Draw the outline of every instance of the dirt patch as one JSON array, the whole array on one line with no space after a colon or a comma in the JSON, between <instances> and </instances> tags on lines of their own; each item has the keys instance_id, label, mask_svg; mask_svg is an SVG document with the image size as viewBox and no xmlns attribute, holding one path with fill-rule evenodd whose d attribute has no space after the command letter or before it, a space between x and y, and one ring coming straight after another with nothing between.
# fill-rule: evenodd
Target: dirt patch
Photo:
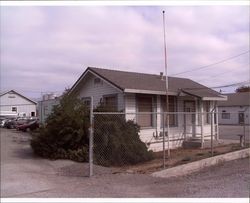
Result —
<instances>
[{"instance_id":1,"label":"dirt patch","mask_svg":"<svg viewBox=\"0 0 250 203\"><path fill-rule=\"evenodd\" d=\"M165 169L180 165L207 158L211 157L211 150L209 149L189 149L177 148L179 149L175 149L171 150L171 154L170 158L166 158L165 160ZM160 152L155 152L154 155L155 158L151 161L131 166L126 166L124 168L123 166L121 170L133 173L136 173L149 174L156 171L163 169L163 153L162 151ZM240 144L230 144L228 145L214 147L214 156L243 149L238 145ZM167 151L166 153L166 157L167 157ZM249 147L249 144L248 146L245 147Z\"/></svg>"}]
</instances>

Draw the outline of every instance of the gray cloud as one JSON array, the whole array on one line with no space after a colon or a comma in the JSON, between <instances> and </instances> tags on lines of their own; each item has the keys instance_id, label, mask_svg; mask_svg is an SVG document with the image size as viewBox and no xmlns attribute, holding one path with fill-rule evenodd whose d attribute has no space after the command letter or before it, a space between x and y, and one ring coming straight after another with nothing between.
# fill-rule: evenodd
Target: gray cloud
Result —
<instances>
[{"instance_id":1,"label":"gray cloud","mask_svg":"<svg viewBox=\"0 0 250 203\"><path fill-rule=\"evenodd\" d=\"M33 97L38 96L40 91L57 91L71 86L88 66L93 66L132 71L152 73L158 73L164 70L162 16L161 10L166 10L168 59L169 75L209 64L231 56L236 55L249 49L249 10L247 6L229 6L147 7L103 7L99 6L91 7L84 6L80 7L69 6L71 7L1 7L1 90L16 89ZM188 77L209 86L232 83L249 79L249 55L245 55L210 68L181 75L179 77Z\"/></svg>"}]
</instances>

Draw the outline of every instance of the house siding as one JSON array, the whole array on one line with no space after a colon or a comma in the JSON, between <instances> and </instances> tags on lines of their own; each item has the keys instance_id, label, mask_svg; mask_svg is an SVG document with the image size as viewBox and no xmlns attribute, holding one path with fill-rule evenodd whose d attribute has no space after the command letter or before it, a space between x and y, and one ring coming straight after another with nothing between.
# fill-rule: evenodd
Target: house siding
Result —
<instances>
[{"instance_id":1,"label":"house siding","mask_svg":"<svg viewBox=\"0 0 250 203\"><path fill-rule=\"evenodd\" d=\"M16 113L18 114L23 113L21 114L25 113L26 116L31 116L31 112L35 112L35 117L36 115L36 104L15 93L6 93L0 97L0 109L1 115L4 115L9 112L12 112L12 107L17 107L17 111Z\"/></svg>"},{"instance_id":2,"label":"house siding","mask_svg":"<svg viewBox=\"0 0 250 203\"><path fill-rule=\"evenodd\" d=\"M55 106L59 104L60 102L59 98L55 98L57 99L53 99L41 101L38 102L38 114L39 120L41 123L45 123L46 120L50 114L51 114L54 107Z\"/></svg>"},{"instance_id":3,"label":"house siding","mask_svg":"<svg viewBox=\"0 0 250 203\"><path fill-rule=\"evenodd\" d=\"M107 83L106 81L101 79L101 80L100 84L95 84L95 79L98 78L90 73L89 73L85 80L84 80L80 90L78 90L78 94L77 94L79 98L92 97L93 97L93 103L94 107L97 107L100 103L104 95L117 95L118 112L119 111L124 111L124 94L116 88Z\"/></svg>"},{"instance_id":4,"label":"house siding","mask_svg":"<svg viewBox=\"0 0 250 203\"><path fill-rule=\"evenodd\" d=\"M219 124L232 125L239 125L239 112L244 112L244 116L245 124L249 125L250 123L250 118L249 120L250 114L250 106L220 106L218 107L219 113ZM230 113L230 118L228 119L223 119L222 116L223 111L226 111L223 113Z\"/></svg>"}]
</instances>

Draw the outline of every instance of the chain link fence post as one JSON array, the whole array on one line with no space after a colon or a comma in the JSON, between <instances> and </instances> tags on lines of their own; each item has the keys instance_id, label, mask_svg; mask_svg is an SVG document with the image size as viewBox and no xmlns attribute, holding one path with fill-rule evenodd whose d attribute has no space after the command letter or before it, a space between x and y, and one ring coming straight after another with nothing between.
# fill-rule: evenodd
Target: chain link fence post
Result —
<instances>
[{"instance_id":1,"label":"chain link fence post","mask_svg":"<svg viewBox=\"0 0 250 203\"><path fill-rule=\"evenodd\" d=\"M211 125L210 123L211 127L211 156L215 155L214 154L213 138L213 136L214 132L213 134L214 128L214 122L213 109L211 112L210 118L211 116L210 121L211 119Z\"/></svg>"},{"instance_id":2,"label":"chain link fence post","mask_svg":"<svg viewBox=\"0 0 250 203\"><path fill-rule=\"evenodd\" d=\"M94 123L93 106L93 97L91 97L90 108L90 119L89 136L89 177L93 176L93 137L94 131L93 127Z\"/></svg>"}]
</instances>

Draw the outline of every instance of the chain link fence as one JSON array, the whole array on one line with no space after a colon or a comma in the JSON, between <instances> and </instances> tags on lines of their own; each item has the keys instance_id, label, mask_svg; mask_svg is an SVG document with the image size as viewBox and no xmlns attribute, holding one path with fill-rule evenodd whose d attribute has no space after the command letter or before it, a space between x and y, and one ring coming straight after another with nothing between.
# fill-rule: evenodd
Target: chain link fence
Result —
<instances>
[{"instance_id":1,"label":"chain link fence","mask_svg":"<svg viewBox=\"0 0 250 203\"><path fill-rule=\"evenodd\" d=\"M162 113L154 112L130 113L116 112L92 112L91 120L90 141L90 165L93 163L98 165L107 166L126 166L148 161L153 159L153 152L162 152L163 168L165 168L165 160L171 157L171 150L180 147L189 147L210 148L211 154L213 157L214 148L220 140L220 128L219 121L226 115L224 114L213 111L200 113L194 112L166 112ZM238 125L234 132L234 140L244 146L249 138L249 125L245 125L245 121L239 125ZM221 131L227 134L231 132L229 128L227 131ZM231 112L231 116L236 116L237 113ZM226 135L223 135L224 140Z\"/></svg>"}]
</instances>

